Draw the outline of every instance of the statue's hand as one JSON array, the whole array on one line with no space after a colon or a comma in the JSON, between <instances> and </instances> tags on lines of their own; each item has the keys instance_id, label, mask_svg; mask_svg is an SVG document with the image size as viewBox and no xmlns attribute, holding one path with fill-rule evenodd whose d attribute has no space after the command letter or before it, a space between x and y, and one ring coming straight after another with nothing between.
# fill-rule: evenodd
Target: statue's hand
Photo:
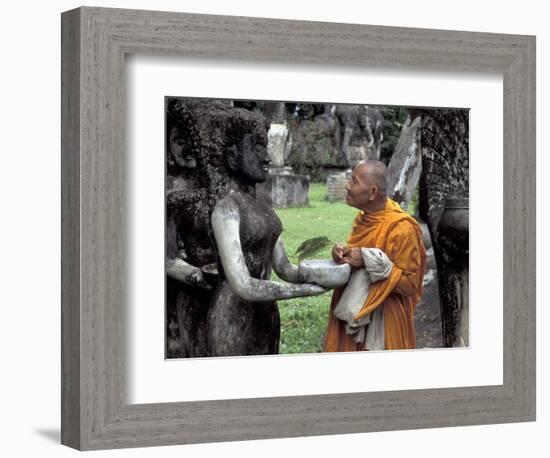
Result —
<instances>
[{"instance_id":1,"label":"statue's hand","mask_svg":"<svg viewBox=\"0 0 550 458\"><path fill-rule=\"evenodd\" d=\"M187 281L188 279L189 284L195 287L204 289L209 290L210 290L214 287L209 283L207 282L204 275L200 270L197 270L187 276Z\"/></svg>"},{"instance_id":2,"label":"statue's hand","mask_svg":"<svg viewBox=\"0 0 550 458\"><path fill-rule=\"evenodd\" d=\"M309 296L320 295L330 290L316 284L305 283L305 284L300 285L303 289L305 294L303 294Z\"/></svg>"}]
</instances>

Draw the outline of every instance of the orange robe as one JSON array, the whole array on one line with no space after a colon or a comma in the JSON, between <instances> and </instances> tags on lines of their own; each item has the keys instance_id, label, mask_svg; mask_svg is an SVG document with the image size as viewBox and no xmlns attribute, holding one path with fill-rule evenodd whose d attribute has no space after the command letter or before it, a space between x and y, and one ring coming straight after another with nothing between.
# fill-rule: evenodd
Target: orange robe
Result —
<instances>
[{"instance_id":1,"label":"orange robe","mask_svg":"<svg viewBox=\"0 0 550 458\"><path fill-rule=\"evenodd\" d=\"M385 349L405 349L416 348L416 337L414 325L414 311L422 294L422 287L426 264L426 254L421 230L416 220L409 215L395 202L388 198L385 209L371 213L360 212L356 217L347 243L349 247L378 248L385 252L394 264L390 275L387 279L370 284L368 296L365 303L355 319L359 319L382 305L384 317ZM330 306L329 319L323 351L330 352L363 350L354 341L355 335L347 335L345 331L345 323L334 316L333 311L343 291L343 287L335 289Z\"/></svg>"}]
</instances>

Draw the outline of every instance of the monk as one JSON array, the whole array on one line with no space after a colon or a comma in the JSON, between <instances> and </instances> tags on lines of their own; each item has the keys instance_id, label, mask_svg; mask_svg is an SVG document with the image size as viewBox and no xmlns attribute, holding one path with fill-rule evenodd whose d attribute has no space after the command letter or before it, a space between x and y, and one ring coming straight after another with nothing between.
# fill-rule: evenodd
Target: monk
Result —
<instances>
[{"instance_id":1,"label":"monk","mask_svg":"<svg viewBox=\"0 0 550 458\"><path fill-rule=\"evenodd\" d=\"M338 263L348 263L354 269L365 269L362 248L377 248L383 251L393 264L388 277L382 280L370 283L366 300L354 320L361 320L369 314L380 316L383 321L383 349L409 349L416 348L416 337L414 325L414 311L422 294L423 277L426 265L426 254L421 231L417 221L401 209L399 205L387 196L387 170L385 165L378 161L366 160L357 164L353 170L351 178L346 186L346 203L360 210L353 223L352 230L345 245L334 245L332 252L333 260ZM357 335L347 334L345 323L334 316L333 312L345 288L341 287L334 290L330 308L328 325L324 345L324 351L329 352L368 350L364 342L357 342Z\"/></svg>"}]
</instances>

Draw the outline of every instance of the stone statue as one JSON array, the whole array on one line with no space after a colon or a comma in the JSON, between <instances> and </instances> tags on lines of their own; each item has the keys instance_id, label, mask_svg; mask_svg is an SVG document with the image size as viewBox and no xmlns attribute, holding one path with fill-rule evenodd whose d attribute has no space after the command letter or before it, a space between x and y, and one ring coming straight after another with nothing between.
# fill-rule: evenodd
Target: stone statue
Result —
<instances>
[{"instance_id":1,"label":"stone statue","mask_svg":"<svg viewBox=\"0 0 550 458\"><path fill-rule=\"evenodd\" d=\"M207 356L206 330L208 305L211 297L213 286L208 280L200 266L207 266L216 260L216 254L212 242L208 242L209 238L205 237L209 232L207 226L208 214L198 214L202 210L195 205L204 198L205 193L198 191L174 191L167 198L167 258L166 262L167 284L167 302L168 314L175 314L179 332L178 339L179 347L178 356L187 357Z\"/></svg>"},{"instance_id":2,"label":"stone statue","mask_svg":"<svg viewBox=\"0 0 550 458\"><path fill-rule=\"evenodd\" d=\"M366 159L379 160L381 144L383 140L383 131L384 119L381 113L374 108L363 105L340 105L335 105L334 112L340 123L341 141L341 151L348 167L352 167L360 160ZM356 158L359 160L354 160L350 151L350 146L352 138L358 130L367 139L366 150L362 153L362 157Z\"/></svg>"},{"instance_id":3,"label":"stone statue","mask_svg":"<svg viewBox=\"0 0 550 458\"><path fill-rule=\"evenodd\" d=\"M207 356L206 328L208 307L214 285L207 280L201 267L211 265L217 261L217 253L212 239L208 208L199 203L205 200L207 194L197 168L197 150L191 147L188 126L186 119L187 113L179 99L170 99L166 108L167 133L166 180L166 264L167 282L166 293L168 321L177 322L176 350L167 352L167 356L190 357ZM169 328L166 336L170 335Z\"/></svg>"},{"instance_id":4,"label":"stone statue","mask_svg":"<svg viewBox=\"0 0 550 458\"><path fill-rule=\"evenodd\" d=\"M325 293L325 288L311 284L301 284L297 268L288 261L280 235L282 226L270 203L260 194L256 194L255 185L264 181L268 173L267 140L267 127L261 117L254 113L236 109L229 118L228 137L224 151L224 167L216 201L212 214L212 227L220 260L220 280L214 292L210 307L208 321L208 334L210 354L215 356L277 353L280 333L279 313L275 300ZM282 279L292 283L277 283L269 280L272 267Z\"/></svg>"},{"instance_id":5,"label":"stone statue","mask_svg":"<svg viewBox=\"0 0 550 458\"><path fill-rule=\"evenodd\" d=\"M264 181L267 174L267 124L260 114L221 102L205 102L188 99L177 101L178 123L182 136L180 157L187 158L184 164L195 164L191 174L194 189L186 189L177 194L178 202L178 237L182 240L186 258L168 256L169 274L187 284L196 284L181 308L183 316L183 332L204 340L208 356L271 354L278 353L280 325L276 300L324 293L325 289L317 285L301 283L297 267L289 264L280 235L282 230L281 223L268 200L255 190L256 184ZM269 280L272 267L282 279L292 283L277 283ZM199 316L185 322L190 310ZM201 332L194 328L199 324Z\"/></svg>"},{"instance_id":6,"label":"stone statue","mask_svg":"<svg viewBox=\"0 0 550 458\"><path fill-rule=\"evenodd\" d=\"M437 267L444 343L446 347L469 346L468 320L469 310L468 293L469 287L469 112L465 109L418 109L421 116L422 171L419 188L420 192L419 207L420 215L427 224L431 235Z\"/></svg>"}]
</instances>

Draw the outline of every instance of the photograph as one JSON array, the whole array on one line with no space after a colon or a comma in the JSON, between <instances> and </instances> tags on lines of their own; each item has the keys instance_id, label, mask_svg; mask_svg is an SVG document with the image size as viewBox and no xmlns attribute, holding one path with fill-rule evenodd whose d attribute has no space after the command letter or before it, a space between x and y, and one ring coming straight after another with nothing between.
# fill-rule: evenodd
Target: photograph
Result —
<instances>
[{"instance_id":1,"label":"photograph","mask_svg":"<svg viewBox=\"0 0 550 458\"><path fill-rule=\"evenodd\" d=\"M165 359L450 348L469 347L469 160L470 110L466 108L351 104L302 101L282 101L193 98L170 95L165 97L165 348Z\"/></svg>"}]
</instances>

